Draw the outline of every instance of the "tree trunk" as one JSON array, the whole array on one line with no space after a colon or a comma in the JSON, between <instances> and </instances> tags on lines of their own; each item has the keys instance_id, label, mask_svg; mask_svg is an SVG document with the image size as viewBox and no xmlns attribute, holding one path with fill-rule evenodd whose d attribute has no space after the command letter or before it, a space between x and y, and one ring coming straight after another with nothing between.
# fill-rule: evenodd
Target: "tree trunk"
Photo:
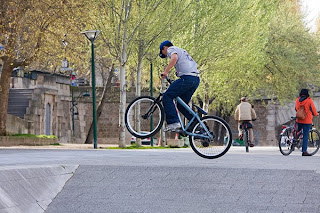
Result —
<instances>
[{"instance_id":1,"label":"tree trunk","mask_svg":"<svg viewBox=\"0 0 320 213\"><path fill-rule=\"evenodd\" d=\"M105 105L105 103L107 99L108 95L110 92L111 86L111 82L112 78L114 75L114 65L112 65L107 82L105 85L100 102L97 108L97 123L99 120L99 118ZM85 143L86 144L92 144L93 138L93 123L92 121L87 135L87 137Z\"/></svg>"},{"instance_id":2,"label":"tree trunk","mask_svg":"<svg viewBox=\"0 0 320 213\"><path fill-rule=\"evenodd\" d=\"M138 54L138 60L137 71L136 88L136 97L142 96L141 95L141 77L143 61L143 49L142 45L139 45ZM136 109L135 115L135 119L136 123L135 122L136 128L139 132L140 130L140 124L141 126L140 117L140 106L138 105ZM136 145L138 146L142 146L141 139L137 138L136 141Z\"/></svg>"},{"instance_id":3,"label":"tree trunk","mask_svg":"<svg viewBox=\"0 0 320 213\"><path fill-rule=\"evenodd\" d=\"M126 57L126 44L124 44L121 60L120 75L120 105L119 109L120 121L119 120L120 126L120 134L119 147L124 147L126 146L125 139L125 124L124 120L126 105L126 72L125 67Z\"/></svg>"},{"instance_id":4,"label":"tree trunk","mask_svg":"<svg viewBox=\"0 0 320 213\"><path fill-rule=\"evenodd\" d=\"M119 139L119 147L123 147L122 148L126 146L125 129L125 120L126 100L126 90L127 86L126 81L126 71L127 55L128 41L128 37L127 32L128 24L127 22L129 17L131 6L132 1L129 1L125 7L125 17L122 24L123 26L123 30L122 43L120 59L120 97L119 116L120 114L119 121L120 132Z\"/></svg>"},{"instance_id":5,"label":"tree trunk","mask_svg":"<svg viewBox=\"0 0 320 213\"><path fill-rule=\"evenodd\" d=\"M6 124L7 116L8 104L8 100L10 85L10 79L13 68L13 60L9 58L8 58L4 60L3 66L1 74L0 83L0 134L1 136L5 136L6 134Z\"/></svg>"},{"instance_id":6,"label":"tree trunk","mask_svg":"<svg viewBox=\"0 0 320 213\"><path fill-rule=\"evenodd\" d=\"M167 143L166 133L164 132L164 128L166 124L166 121L164 121L164 123L160 131L161 142L160 140L160 142L162 147L165 147ZM166 80L162 79L161 82L161 91L162 93L167 89Z\"/></svg>"}]
</instances>

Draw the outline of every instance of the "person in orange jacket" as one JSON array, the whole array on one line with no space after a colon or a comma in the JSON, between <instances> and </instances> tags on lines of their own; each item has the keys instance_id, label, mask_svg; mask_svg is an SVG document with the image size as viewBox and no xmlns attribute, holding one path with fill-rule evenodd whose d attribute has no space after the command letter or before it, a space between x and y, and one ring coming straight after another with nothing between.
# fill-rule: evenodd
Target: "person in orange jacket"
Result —
<instances>
[{"instance_id":1,"label":"person in orange jacket","mask_svg":"<svg viewBox=\"0 0 320 213\"><path fill-rule=\"evenodd\" d=\"M296 121L298 125L298 130L299 132L302 128L303 130L303 141L302 152L302 156L311 156L307 151L309 136L309 131L311 127L312 123L313 116L317 116L319 115L312 100L309 96L309 94L308 89L301 89L299 96L296 100L295 105L295 110L298 111L298 110L301 106L304 107L305 117L304 119L298 119L297 117Z\"/></svg>"}]
</instances>

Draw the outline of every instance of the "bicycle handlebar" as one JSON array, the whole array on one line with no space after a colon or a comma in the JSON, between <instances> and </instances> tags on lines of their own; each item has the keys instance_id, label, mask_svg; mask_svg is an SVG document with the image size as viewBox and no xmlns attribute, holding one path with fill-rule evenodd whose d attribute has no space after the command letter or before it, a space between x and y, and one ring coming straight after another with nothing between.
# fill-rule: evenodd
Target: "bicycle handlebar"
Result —
<instances>
[{"instance_id":1,"label":"bicycle handlebar","mask_svg":"<svg viewBox=\"0 0 320 213\"><path fill-rule=\"evenodd\" d=\"M165 77L165 79L170 83L168 84L172 84L173 80L172 80L166 76ZM161 73L161 77L165 76L162 74Z\"/></svg>"}]
</instances>

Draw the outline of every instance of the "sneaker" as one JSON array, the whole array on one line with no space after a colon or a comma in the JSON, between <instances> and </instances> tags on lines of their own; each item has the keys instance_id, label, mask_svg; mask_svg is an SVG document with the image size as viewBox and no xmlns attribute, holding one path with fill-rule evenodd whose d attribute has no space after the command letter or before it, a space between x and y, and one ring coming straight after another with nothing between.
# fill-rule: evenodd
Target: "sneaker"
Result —
<instances>
[{"instance_id":1,"label":"sneaker","mask_svg":"<svg viewBox=\"0 0 320 213\"><path fill-rule=\"evenodd\" d=\"M170 131L174 131L173 132L177 130L181 129L181 124L179 123L171 123L173 124L168 124L166 128L165 127L164 132Z\"/></svg>"},{"instance_id":2,"label":"sneaker","mask_svg":"<svg viewBox=\"0 0 320 213\"><path fill-rule=\"evenodd\" d=\"M303 156L313 156L307 152L303 152L302 155Z\"/></svg>"},{"instance_id":3,"label":"sneaker","mask_svg":"<svg viewBox=\"0 0 320 213\"><path fill-rule=\"evenodd\" d=\"M249 139L248 144L249 142L249 147L254 147L254 143L252 143Z\"/></svg>"}]
</instances>

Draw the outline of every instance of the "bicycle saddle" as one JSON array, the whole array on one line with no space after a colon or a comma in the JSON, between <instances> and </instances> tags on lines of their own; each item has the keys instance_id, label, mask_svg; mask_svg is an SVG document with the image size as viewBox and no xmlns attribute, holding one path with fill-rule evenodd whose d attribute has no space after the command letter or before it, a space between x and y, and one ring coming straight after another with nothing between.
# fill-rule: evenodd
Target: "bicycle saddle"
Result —
<instances>
[{"instance_id":1,"label":"bicycle saddle","mask_svg":"<svg viewBox=\"0 0 320 213\"><path fill-rule=\"evenodd\" d=\"M197 108L198 112L201 114L202 114L206 115L209 114L200 107L194 104L192 106Z\"/></svg>"}]
</instances>

